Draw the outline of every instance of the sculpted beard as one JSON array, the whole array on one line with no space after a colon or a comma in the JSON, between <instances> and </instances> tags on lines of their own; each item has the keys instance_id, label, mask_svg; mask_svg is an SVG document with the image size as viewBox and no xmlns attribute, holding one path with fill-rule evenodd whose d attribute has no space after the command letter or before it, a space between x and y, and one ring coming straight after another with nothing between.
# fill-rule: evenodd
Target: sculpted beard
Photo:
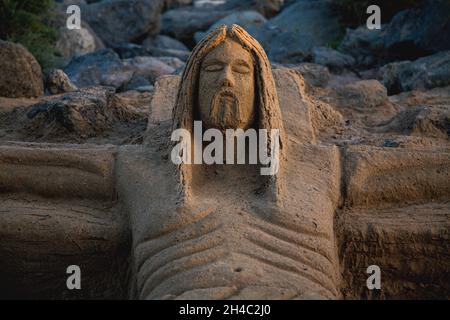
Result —
<instances>
[{"instance_id":1,"label":"sculpted beard","mask_svg":"<svg viewBox=\"0 0 450 320\"><path fill-rule=\"evenodd\" d=\"M213 97L209 115L210 121L217 129L237 128L239 123L240 115L240 103L238 98L233 91L227 89L219 90Z\"/></svg>"}]
</instances>

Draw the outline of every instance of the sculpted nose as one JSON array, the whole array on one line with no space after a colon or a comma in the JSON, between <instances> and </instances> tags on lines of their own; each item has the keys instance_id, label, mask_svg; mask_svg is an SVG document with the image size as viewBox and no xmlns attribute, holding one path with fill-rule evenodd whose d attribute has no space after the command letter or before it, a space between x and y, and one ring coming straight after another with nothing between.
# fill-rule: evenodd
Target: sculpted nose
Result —
<instances>
[{"instance_id":1,"label":"sculpted nose","mask_svg":"<svg viewBox=\"0 0 450 320\"><path fill-rule=\"evenodd\" d=\"M221 77L221 85L224 87L234 87L235 83L234 76L233 78L233 73L230 66L226 66L223 70Z\"/></svg>"}]
</instances>

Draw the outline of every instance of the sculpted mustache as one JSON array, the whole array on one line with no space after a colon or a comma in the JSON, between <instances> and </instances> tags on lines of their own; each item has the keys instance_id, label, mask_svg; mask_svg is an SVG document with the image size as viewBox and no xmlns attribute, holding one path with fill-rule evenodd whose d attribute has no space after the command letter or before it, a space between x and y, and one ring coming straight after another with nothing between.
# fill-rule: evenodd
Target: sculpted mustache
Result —
<instances>
[{"instance_id":1,"label":"sculpted mustache","mask_svg":"<svg viewBox=\"0 0 450 320\"><path fill-rule=\"evenodd\" d=\"M226 89L222 89L217 92L214 97L214 100L220 96L230 96L236 99L237 101L237 97L236 95L232 90Z\"/></svg>"}]
</instances>

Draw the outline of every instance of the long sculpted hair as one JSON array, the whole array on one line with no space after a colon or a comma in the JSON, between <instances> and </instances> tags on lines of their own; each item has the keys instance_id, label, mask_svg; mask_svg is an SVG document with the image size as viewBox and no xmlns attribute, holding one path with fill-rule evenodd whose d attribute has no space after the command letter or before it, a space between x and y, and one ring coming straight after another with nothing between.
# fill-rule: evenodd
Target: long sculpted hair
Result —
<instances>
[{"instance_id":1,"label":"long sculpted hair","mask_svg":"<svg viewBox=\"0 0 450 320\"><path fill-rule=\"evenodd\" d=\"M286 143L284 143L285 136L275 83L272 73L270 62L262 46L240 26L234 24L230 26L222 25L211 32L196 45L191 54L188 60L182 76L175 106L173 110L173 130L182 128L188 130L193 137L193 126L196 113L196 109L198 91L198 87L201 64L208 53L228 38L240 44L245 50L249 51L253 59L256 84L255 100L256 108L257 129L266 129L268 134L267 145L268 155L272 153L271 129L278 129L280 134L279 149L280 169L277 175L279 176L281 170L285 152ZM180 164L179 168L181 175L181 183L186 187L192 176L192 171L187 168L186 164ZM275 187L274 191L280 192L276 176L268 176L266 185ZM183 190L185 194L189 190Z\"/></svg>"}]
</instances>

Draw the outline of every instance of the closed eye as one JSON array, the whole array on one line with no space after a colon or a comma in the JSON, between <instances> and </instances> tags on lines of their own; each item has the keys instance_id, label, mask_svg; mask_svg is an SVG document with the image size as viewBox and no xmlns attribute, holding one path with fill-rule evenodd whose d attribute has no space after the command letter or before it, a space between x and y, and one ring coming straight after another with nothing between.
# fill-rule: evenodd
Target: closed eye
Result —
<instances>
[{"instance_id":1,"label":"closed eye","mask_svg":"<svg viewBox=\"0 0 450 320\"><path fill-rule=\"evenodd\" d=\"M215 64L211 64L207 65L203 68L204 71L209 72L221 71L223 69L223 65L216 63Z\"/></svg>"},{"instance_id":2,"label":"closed eye","mask_svg":"<svg viewBox=\"0 0 450 320\"><path fill-rule=\"evenodd\" d=\"M250 68L246 65L242 64L238 64L238 65L233 66L232 70L235 72L242 74L246 74L250 73Z\"/></svg>"}]
</instances>

